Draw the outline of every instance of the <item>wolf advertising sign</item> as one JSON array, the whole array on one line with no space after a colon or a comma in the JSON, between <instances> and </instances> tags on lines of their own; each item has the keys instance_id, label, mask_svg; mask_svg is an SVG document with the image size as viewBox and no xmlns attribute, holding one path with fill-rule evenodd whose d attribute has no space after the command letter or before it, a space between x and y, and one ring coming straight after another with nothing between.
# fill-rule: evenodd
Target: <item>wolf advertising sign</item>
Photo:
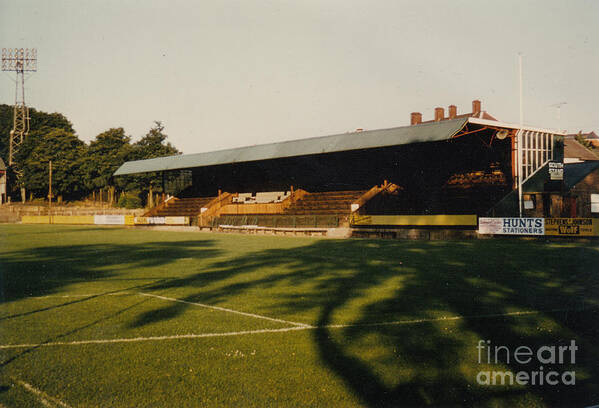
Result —
<instances>
[{"instance_id":1,"label":"wolf advertising sign","mask_svg":"<svg viewBox=\"0 0 599 408\"><path fill-rule=\"evenodd\" d=\"M545 231L545 224L543 218L515 218L479 218L479 227L478 232L481 234L517 235L544 235Z\"/></svg>"},{"instance_id":2,"label":"wolf advertising sign","mask_svg":"<svg viewBox=\"0 0 599 408\"><path fill-rule=\"evenodd\" d=\"M555 235L578 236L590 236L594 235L593 222L593 218L546 218L545 223L546 235Z\"/></svg>"}]
</instances>

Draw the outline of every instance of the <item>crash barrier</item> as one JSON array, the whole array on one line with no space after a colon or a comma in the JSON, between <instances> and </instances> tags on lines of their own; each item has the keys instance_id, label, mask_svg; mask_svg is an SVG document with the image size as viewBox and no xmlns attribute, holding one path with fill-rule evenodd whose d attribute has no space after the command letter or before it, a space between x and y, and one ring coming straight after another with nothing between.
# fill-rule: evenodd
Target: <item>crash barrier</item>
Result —
<instances>
[{"instance_id":1,"label":"crash barrier","mask_svg":"<svg viewBox=\"0 0 599 408\"><path fill-rule=\"evenodd\" d=\"M236 226L234 227L245 226L269 227L278 228L334 228L339 227L342 221L340 216L332 215L312 215L308 216L286 215L222 215L218 217L211 217L200 221L200 226L206 226L215 228L221 226Z\"/></svg>"},{"instance_id":2,"label":"crash barrier","mask_svg":"<svg viewBox=\"0 0 599 408\"><path fill-rule=\"evenodd\" d=\"M172 217L135 217L132 215L104 215L82 216L71 216L52 215L48 216L23 216L21 222L27 224L53 224L76 225L189 225L190 221L189 217L178 216Z\"/></svg>"}]
</instances>

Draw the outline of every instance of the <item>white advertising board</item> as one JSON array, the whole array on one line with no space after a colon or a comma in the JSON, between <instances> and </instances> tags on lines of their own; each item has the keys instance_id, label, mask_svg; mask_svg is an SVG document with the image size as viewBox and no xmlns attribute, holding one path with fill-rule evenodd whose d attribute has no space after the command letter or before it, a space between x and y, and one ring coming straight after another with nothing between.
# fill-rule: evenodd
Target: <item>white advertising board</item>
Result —
<instances>
[{"instance_id":1,"label":"white advertising board","mask_svg":"<svg viewBox=\"0 0 599 408\"><path fill-rule=\"evenodd\" d=\"M185 216L176 216L170 217L134 217L134 225L189 225L189 217Z\"/></svg>"},{"instance_id":2,"label":"white advertising board","mask_svg":"<svg viewBox=\"0 0 599 408\"><path fill-rule=\"evenodd\" d=\"M123 215L94 215L94 224L101 225L124 225L125 223L125 216Z\"/></svg>"},{"instance_id":3,"label":"white advertising board","mask_svg":"<svg viewBox=\"0 0 599 408\"><path fill-rule=\"evenodd\" d=\"M148 224L159 225L164 225L165 223L165 217L147 217L147 222Z\"/></svg>"},{"instance_id":4,"label":"white advertising board","mask_svg":"<svg viewBox=\"0 0 599 408\"><path fill-rule=\"evenodd\" d=\"M521 218L515 217L513 218L479 218L479 227L478 232L481 234L516 235L544 235L544 218Z\"/></svg>"},{"instance_id":5,"label":"white advertising board","mask_svg":"<svg viewBox=\"0 0 599 408\"><path fill-rule=\"evenodd\" d=\"M173 216L169 217L165 217L165 224L170 225L188 225L189 223L189 217L183 216Z\"/></svg>"}]
</instances>

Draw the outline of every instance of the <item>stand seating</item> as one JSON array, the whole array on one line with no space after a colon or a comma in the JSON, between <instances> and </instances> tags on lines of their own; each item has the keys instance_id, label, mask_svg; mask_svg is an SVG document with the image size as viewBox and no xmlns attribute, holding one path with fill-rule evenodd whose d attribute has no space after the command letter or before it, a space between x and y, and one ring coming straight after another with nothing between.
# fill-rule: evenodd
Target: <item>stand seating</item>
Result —
<instances>
[{"instance_id":1,"label":"stand seating","mask_svg":"<svg viewBox=\"0 0 599 408\"><path fill-rule=\"evenodd\" d=\"M181 198L168 203L166 207L158 210L154 216L198 216L201 212L201 208L205 206L216 197L202 197L200 198Z\"/></svg>"},{"instance_id":2,"label":"stand seating","mask_svg":"<svg viewBox=\"0 0 599 408\"><path fill-rule=\"evenodd\" d=\"M337 191L325 192L309 193L286 209L285 214L294 215L315 215L336 214L345 215L350 213L351 209L351 204L368 190L359 190L357 191Z\"/></svg>"},{"instance_id":3,"label":"stand seating","mask_svg":"<svg viewBox=\"0 0 599 408\"><path fill-rule=\"evenodd\" d=\"M290 191L275 191L273 192L268 192L246 193L240 193L232 199L232 203L237 204L255 204L274 203L278 203L283 201L290 196Z\"/></svg>"}]
</instances>

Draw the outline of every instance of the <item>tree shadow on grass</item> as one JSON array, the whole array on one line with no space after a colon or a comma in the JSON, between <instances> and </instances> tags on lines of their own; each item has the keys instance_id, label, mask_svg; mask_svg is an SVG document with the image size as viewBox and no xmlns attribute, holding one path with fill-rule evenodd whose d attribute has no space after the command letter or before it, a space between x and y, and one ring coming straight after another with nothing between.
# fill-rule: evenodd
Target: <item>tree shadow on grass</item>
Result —
<instances>
[{"instance_id":1,"label":"tree shadow on grass","mask_svg":"<svg viewBox=\"0 0 599 408\"><path fill-rule=\"evenodd\" d=\"M108 226L108 225L92 227L87 225L79 227L71 225L49 224L31 224L26 227L36 227L35 235L42 235L49 234L56 235L58 230L60 234L77 233L83 232L87 233L94 232L105 232L108 230L122 229L122 226ZM19 229L11 229L9 233L4 232L4 235L10 235L11 237L22 236L31 236L32 232L28 229L22 229L23 225L18 225ZM47 228L47 230L40 230L40 228Z\"/></svg>"},{"instance_id":2,"label":"tree shadow on grass","mask_svg":"<svg viewBox=\"0 0 599 408\"><path fill-rule=\"evenodd\" d=\"M50 343L57 342L66 337L109 320L125 313L150 300L148 299L143 299L143 300L122 308L115 312L103 316L95 320L68 331L56 336L47 339L39 344L30 346L6 359L0 362L0 368L4 367L16 360Z\"/></svg>"},{"instance_id":3,"label":"tree shadow on grass","mask_svg":"<svg viewBox=\"0 0 599 408\"><path fill-rule=\"evenodd\" d=\"M5 252L1 255L0 286L0 299L4 302L12 301L27 297L49 295L55 293L66 285L81 282L108 281L137 281L144 282L127 288L125 290L138 290L157 281L173 279L180 277L180 270L160 270L149 276L144 268L167 266L181 258L207 258L217 256L220 252L211 240L194 240L158 242L145 242L128 244L112 243L64 246L59 245L30 248L21 251ZM76 302L71 301L64 304Z\"/></svg>"},{"instance_id":4,"label":"tree shadow on grass","mask_svg":"<svg viewBox=\"0 0 599 408\"><path fill-rule=\"evenodd\" d=\"M167 266L180 258L204 258L216 256L221 252L214 247L213 240L194 240L159 242L148 242L132 244L103 244L62 246L58 245L33 248L21 251L8 252L2 253L2 269L0 273L0 288L3 302L9 302L32 296L43 296L55 293L65 286L73 283L101 281L108 282L118 282L119 288L68 300L61 303L0 317L0 326L4 320L13 319L89 301L104 296L133 291L138 292L151 285L180 277L180 271L167 269L149 276L143 268ZM96 325L130 310L149 299L144 300L67 332L48 339L39 345L30 347L0 362L0 367L4 367L20 357L37 349L47 343L59 340L82 330ZM134 275L139 268L139 277Z\"/></svg>"},{"instance_id":5,"label":"tree shadow on grass","mask_svg":"<svg viewBox=\"0 0 599 408\"><path fill-rule=\"evenodd\" d=\"M544 406L590 405L599 399L599 352L598 339L599 275L596 270L599 254L596 243L567 243L551 244L539 241L499 240L463 242L404 242L357 240L344 241L321 240L308 246L260 251L233 260L215 263L205 271L180 280L176 279L149 286L150 290L186 287L194 291L183 300L214 304L263 289L270 303L265 310L247 310L258 314L276 310L279 318L294 320L294 316L317 312L316 319L310 323L318 327L313 336L322 363L345 383L346 387L367 406L416 406L429 405L482 406L530 404ZM493 346L506 346L511 352L523 345L535 350L542 346L569 345L573 339L579 348L575 364L547 365L543 369L559 371L576 370L578 377L575 385L482 385L477 383L477 373L482 370L538 371L540 363L535 359L523 366L501 353L496 364L478 364L478 340L491 340ZM188 306L182 305L165 313L169 319ZM376 326L376 322L409 321L405 324ZM438 319L443 316L459 318L446 321ZM330 327L342 322L348 327ZM137 325L147 324L146 320L138 320Z\"/></svg>"}]
</instances>

